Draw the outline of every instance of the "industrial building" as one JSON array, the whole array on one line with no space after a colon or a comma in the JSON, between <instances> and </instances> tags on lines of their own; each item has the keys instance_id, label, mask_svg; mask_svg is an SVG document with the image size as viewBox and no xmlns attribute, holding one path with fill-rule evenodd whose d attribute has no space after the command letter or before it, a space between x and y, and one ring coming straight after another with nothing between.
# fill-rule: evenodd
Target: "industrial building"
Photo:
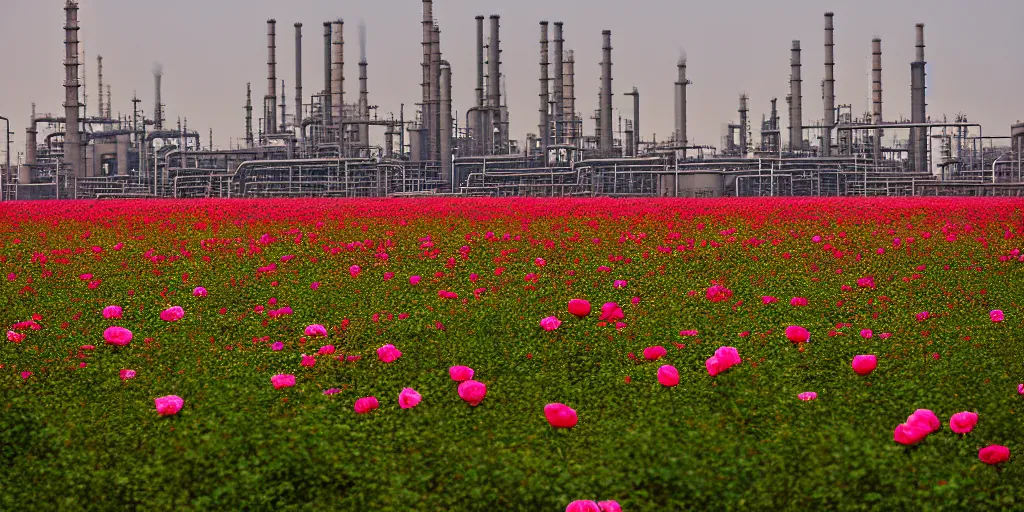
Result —
<instances>
[{"instance_id":1,"label":"industrial building","mask_svg":"<svg viewBox=\"0 0 1024 512\"><path fill-rule=\"evenodd\" d=\"M294 23L295 73L290 106L276 57L280 44L276 19L267 20L267 85L264 95L253 100L252 84L239 84L239 127L244 116L244 145L216 151L187 120L169 120L161 96L162 69L154 68L153 106L145 113L134 96L132 113L111 112L108 86L104 103L101 57L96 60L99 89L98 115L86 115L80 76L87 64L81 55L77 1L65 1L64 115L33 113L27 124L24 164L6 166L0 186L3 200L117 198L476 196L811 196L1020 195L1024 122L1011 126L1008 135L991 134L962 115L952 121L928 115L925 97L925 26L916 24L916 59L909 64L911 120L885 118L882 82L882 40L871 41L872 83L871 112L858 112L835 97L834 15L824 13L824 78L821 88L824 120L811 122L804 114L803 66L800 40L791 44L789 92L785 99L788 131L783 131L777 98L765 105L759 128L750 117L755 106L739 90L737 116L718 145L698 144L687 136L687 60L676 62L677 81L650 87L674 87L674 130L666 140L644 140L640 130L641 90L613 86L613 33L603 30L600 84L576 83L574 52L565 39L563 22L540 21L537 130L519 140L509 134L509 109L503 95L501 17L476 16L475 69L457 69L459 80L475 80L475 103L460 120L452 116L453 65L444 59L441 28L434 18L432 0L422 0L421 96L406 119L404 104L396 117L379 118L369 99L369 64L365 56L365 35L360 33L357 94L345 97L344 20L323 21L323 85L311 87L302 84L303 23ZM577 93L600 95L599 109L588 116L576 109ZM633 117L617 124L613 118L613 102L626 100ZM383 145L371 144L370 130L383 135Z\"/></svg>"}]
</instances>

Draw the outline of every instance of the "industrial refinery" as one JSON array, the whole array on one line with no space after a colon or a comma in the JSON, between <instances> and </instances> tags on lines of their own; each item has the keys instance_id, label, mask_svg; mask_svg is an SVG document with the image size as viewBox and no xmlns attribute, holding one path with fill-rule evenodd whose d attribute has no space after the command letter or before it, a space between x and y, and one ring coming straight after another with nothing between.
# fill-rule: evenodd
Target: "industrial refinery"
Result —
<instances>
[{"instance_id":1,"label":"industrial refinery","mask_svg":"<svg viewBox=\"0 0 1024 512\"><path fill-rule=\"evenodd\" d=\"M35 103L25 126L24 162L5 165L0 188L3 200L130 198L502 196L613 196L624 197L1021 195L1024 190L1021 165L1024 124L984 128L960 113L951 120L927 109L925 25L907 26L916 33L915 59L908 66L910 97L882 93L882 39L871 40L871 99L868 113L835 96L834 13L824 13L818 43L825 48L821 89L804 90L802 49L809 41L794 40L788 49L790 72L788 95L754 106L747 95L737 92L736 115L722 140L694 141L687 136L687 60L678 59L674 83L644 85L675 90L673 131L662 141L641 137L641 89L615 88L613 32L602 31L600 83L577 83L574 53L561 21L539 21L538 111L510 113L503 91L501 17L475 16L476 40L457 43L475 45L475 68L455 70L460 80L475 80L475 103L463 116L452 113L453 65L444 59L441 26L435 20L432 0L422 0L422 24L422 42L420 71L421 96L393 109L400 114L380 118L370 100L370 67L365 55L365 35L361 34L357 80L346 83L344 55L346 24L342 19L322 21L322 43L298 21L289 28L273 19L251 30L266 30L266 85L238 82L239 127L245 126L243 143L229 149L214 149L203 128L169 117L161 96L162 68L154 66L151 103L132 97L132 112L112 112L109 85L104 90L102 57L87 61L82 57L77 1L65 1L63 63L65 98L37 98L39 104L63 107L63 115L37 113ZM323 84L302 84L302 52L323 45ZM81 78L86 68L96 69L99 100L86 111ZM296 70L288 92L282 78L291 72L277 67L277 51L295 51ZM911 119L886 118L883 102L909 99ZM536 119L535 133L512 136L509 117ZM807 120L803 101L820 97L824 120ZM598 94L600 107L594 112L579 112L577 96ZM630 115L622 123L613 119L613 102ZM888 84L888 91L903 91L908 83Z\"/></svg>"}]
</instances>

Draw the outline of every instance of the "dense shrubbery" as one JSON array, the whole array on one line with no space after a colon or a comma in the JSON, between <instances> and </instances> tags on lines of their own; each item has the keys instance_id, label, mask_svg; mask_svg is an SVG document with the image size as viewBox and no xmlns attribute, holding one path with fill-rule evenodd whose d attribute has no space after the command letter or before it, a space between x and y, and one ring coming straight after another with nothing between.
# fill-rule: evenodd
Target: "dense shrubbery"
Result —
<instances>
[{"instance_id":1,"label":"dense shrubbery","mask_svg":"<svg viewBox=\"0 0 1024 512\"><path fill-rule=\"evenodd\" d=\"M563 510L573 500L617 500L625 510L740 509L978 509L1024 507L1024 468L1018 461L1024 346L1015 329L1024 323L1021 244L1024 233L1019 200L529 200L98 202L7 204L0 212L0 265L7 339L0 348L0 509L263 509L295 507L359 510ZM990 444L1010 447L1010 460L996 464L1001 451L978 452ZM933 431L918 409L934 410L942 426Z\"/></svg>"}]
</instances>

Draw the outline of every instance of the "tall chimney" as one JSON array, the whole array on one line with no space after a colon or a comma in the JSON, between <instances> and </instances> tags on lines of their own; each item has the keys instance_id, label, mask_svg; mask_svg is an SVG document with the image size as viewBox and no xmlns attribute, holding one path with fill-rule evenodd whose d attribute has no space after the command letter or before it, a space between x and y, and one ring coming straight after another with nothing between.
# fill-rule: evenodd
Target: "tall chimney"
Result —
<instances>
[{"instance_id":1,"label":"tall chimney","mask_svg":"<svg viewBox=\"0 0 1024 512\"><path fill-rule=\"evenodd\" d=\"M268 91L265 100L265 127L264 132L267 134L272 134L277 132L277 121L276 123L277 111L276 78L276 20L271 19L267 21L268 49Z\"/></svg>"},{"instance_id":2,"label":"tall chimney","mask_svg":"<svg viewBox=\"0 0 1024 512\"><path fill-rule=\"evenodd\" d=\"M882 114L882 60L881 41L878 37L872 40L872 87L873 123L877 125L881 124L883 119ZM883 133L881 129L874 129L873 156L876 164L882 161L882 154L881 150Z\"/></svg>"},{"instance_id":3,"label":"tall chimney","mask_svg":"<svg viewBox=\"0 0 1024 512\"><path fill-rule=\"evenodd\" d=\"M825 157L831 157L832 132L835 121L834 41L834 27L833 23L834 13L828 11L825 15L825 76L823 93L824 97L824 125L821 155Z\"/></svg>"},{"instance_id":4,"label":"tall chimney","mask_svg":"<svg viewBox=\"0 0 1024 512\"><path fill-rule=\"evenodd\" d=\"M33 104L32 114L30 118L30 122L26 131L26 150L25 165L32 165L36 164L37 156L36 157L37 145L37 132L35 120L35 104ZM10 180L10 174L7 175L8 183Z\"/></svg>"},{"instance_id":5,"label":"tall chimney","mask_svg":"<svg viewBox=\"0 0 1024 512\"><path fill-rule=\"evenodd\" d=\"M675 86L676 91L675 98L675 142L677 146L684 147L688 145L687 132L687 103L686 88L691 83L687 80L686 73L687 63L685 58L680 58L677 63L677 67L678 77Z\"/></svg>"},{"instance_id":6,"label":"tall chimney","mask_svg":"<svg viewBox=\"0 0 1024 512\"><path fill-rule=\"evenodd\" d=\"M432 30L431 41L431 97L432 103L430 124L431 128L430 135L431 135L429 153L429 160L435 161L440 159L441 150L440 146L441 116L440 106L441 100L441 86L440 82L441 66L440 35L440 29L435 25Z\"/></svg>"},{"instance_id":7,"label":"tall chimney","mask_svg":"<svg viewBox=\"0 0 1024 512\"><path fill-rule=\"evenodd\" d=\"M360 91L359 98L359 113L363 121L369 122L368 84L367 71L368 64L366 60L362 59L359 63L359 87ZM358 131L359 135L359 140L361 147L365 148L365 156L369 158L369 125L365 123L359 125Z\"/></svg>"},{"instance_id":8,"label":"tall chimney","mask_svg":"<svg viewBox=\"0 0 1024 512\"><path fill-rule=\"evenodd\" d=\"M78 3L74 0L67 0L65 7L66 14L65 35L65 46L66 52L64 64L65 68L65 119L64 160L65 166L70 167L69 176L84 176L85 170L83 165L80 127L78 94L79 90L78 68L79 64L78 55Z\"/></svg>"},{"instance_id":9,"label":"tall chimney","mask_svg":"<svg viewBox=\"0 0 1024 512\"><path fill-rule=\"evenodd\" d=\"M554 68L555 72L554 81L554 91L555 133L554 140L555 144L565 144L566 125L565 104L565 82L564 45L563 22L554 22Z\"/></svg>"},{"instance_id":10,"label":"tall chimney","mask_svg":"<svg viewBox=\"0 0 1024 512\"><path fill-rule=\"evenodd\" d=\"M549 78L548 29L549 25L547 21L540 21L541 30L540 49L540 90L539 121L540 153L542 156L542 161L546 166L548 151L548 147L550 143L550 126L549 111L550 107Z\"/></svg>"},{"instance_id":11,"label":"tall chimney","mask_svg":"<svg viewBox=\"0 0 1024 512\"><path fill-rule=\"evenodd\" d=\"M927 122L926 109L926 65L924 52L925 48L924 41L924 24L916 24L916 61L911 64L912 84L912 105L911 114L913 123L923 123ZM926 128L913 128L911 132L911 158L914 170L922 173L928 171L928 153L927 132Z\"/></svg>"},{"instance_id":12,"label":"tall chimney","mask_svg":"<svg viewBox=\"0 0 1024 512\"><path fill-rule=\"evenodd\" d=\"M473 153L479 155L487 154L487 131L484 127L486 123L484 87L485 65L484 42L484 16L476 16L475 21L476 19L477 83L476 91L477 97L476 109L473 114Z\"/></svg>"},{"instance_id":13,"label":"tall chimney","mask_svg":"<svg viewBox=\"0 0 1024 512\"><path fill-rule=\"evenodd\" d=\"M803 149L802 108L801 52L800 45L800 41L795 40L792 42L791 59L791 77L790 84L791 88L790 119L790 150L795 152Z\"/></svg>"},{"instance_id":14,"label":"tall chimney","mask_svg":"<svg viewBox=\"0 0 1024 512\"><path fill-rule=\"evenodd\" d=\"M321 102L322 114L323 119L322 123L325 128L332 124L332 115L333 111L332 102L333 97L332 88L332 64L333 26L331 22L323 22L324 32L324 62L323 66L324 76L324 81L323 98Z\"/></svg>"},{"instance_id":15,"label":"tall chimney","mask_svg":"<svg viewBox=\"0 0 1024 512\"><path fill-rule=\"evenodd\" d=\"M161 65L156 65L154 69L155 97L154 112L153 116L154 120L154 130L159 131L163 129L163 108L161 94L161 84L163 71Z\"/></svg>"},{"instance_id":16,"label":"tall chimney","mask_svg":"<svg viewBox=\"0 0 1024 512\"><path fill-rule=\"evenodd\" d=\"M103 77L102 56L97 54L98 73L97 77L98 83L98 114L100 118L105 117L104 97L103 94L104 91L103 86Z\"/></svg>"},{"instance_id":17,"label":"tall chimney","mask_svg":"<svg viewBox=\"0 0 1024 512\"><path fill-rule=\"evenodd\" d=\"M431 146L430 142L432 140L431 120L434 119L432 102L433 78L431 63L432 56L433 26L433 19L432 0L422 0L422 7L422 81L421 130L415 134L421 139L418 148L420 154L418 158L424 160L430 160Z\"/></svg>"},{"instance_id":18,"label":"tall chimney","mask_svg":"<svg viewBox=\"0 0 1024 512\"><path fill-rule=\"evenodd\" d=\"M453 191L452 162L452 100L451 67L447 61L441 61L440 66L440 78L439 82L441 95L440 102L440 152L439 156L441 167L441 180L444 185L444 193Z\"/></svg>"},{"instance_id":19,"label":"tall chimney","mask_svg":"<svg viewBox=\"0 0 1024 512\"><path fill-rule=\"evenodd\" d=\"M612 110L612 66L611 57L612 51L610 30L602 31L603 41L602 81L601 96L601 125L600 148L602 152L612 153L614 141Z\"/></svg>"},{"instance_id":20,"label":"tall chimney","mask_svg":"<svg viewBox=\"0 0 1024 512\"><path fill-rule=\"evenodd\" d=\"M336 128L336 141L339 145L342 157L346 156L345 150L344 123L344 21L340 19L333 22L332 27L332 36L331 103L333 124Z\"/></svg>"},{"instance_id":21,"label":"tall chimney","mask_svg":"<svg viewBox=\"0 0 1024 512\"><path fill-rule=\"evenodd\" d=\"M739 150L742 157L746 158L748 154L748 127L748 97L745 93L740 96L739 113L740 124L739 145Z\"/></svg>"},{"instance_id":22,"label":"tall chimney","mask_svg":"<svg viewBox=\"0 0 1024 512\"><path fill-rule=\"evenodd\" d=\"M294 23L295 31L295 101L293 108L295 112L294 117L294 127L298 129L301 137L305 134L302 126L303 115L302 106L303 97L302 84L302 23Z\"/></svg>"},{"instance_id":23,"label":"tall chimney","mask_svg":"<svg viewBox=\"0 0 1024 512\"><path fill-rule=\"evenodd\" d=\"M563 65L563 79L562 98L561 123L562 143L577 145L577 138L579 134L576 127L574 75L574 51L568 50L565 54L565 59Z\"/></svg>"},{"instance_id":24,"label":"tall chimney","mask_svg":"<svg viewBox=\"0 0 1024 512\"><path fill-rule=\"evenodd\" d=\"M640 95L637 88L633 87L632 92L627 93L624 95L633 97L633 120L632 124L633 134L632 143L627 145L627 155L632 156L639 156L639 147L641 139L640 132Z\"/></svg>"},{"instance_id":25,"label":"tall chimney","mask_svg":"<svg viewBox=\"0 0 1024 512\"><path fill-rule=\"evenodd\" d=\"M106 110L106 118L111 119L112 117L112 108L111 91L111 87L108 83L107 88L107 96L105 104Z\"/></svg>"},{"instance_id":26,"label":"tall chimney","mask_svg":"<svg viewBox=\"0 0 1024 512\"><path fill-rule=\"evenodd\" d=\"M252 118L252 112L251 83L247 83L246 102L245 110L246 112L246 131L245 133L246 147L251 148L254 144L254 140Z\"/></svg>"},{"instance_id":27,"label":"tall chimney","mask_svg":"<svg viewBox=\"0 0 1024 512\"><path fill-rule=\"evenodd\" d=\"M286 130L286 119L287 115L286 102L286 84L283 79L281 82L280 109L280 115L279 132L283 134Z\"/></svg>"},{"instance_id":28,"label":"tall chimney","mask_svg":"<svg viewBox=\"0 0 1024 512\"><path fill-rule=\"evenodd\" d=\"M490 38L488 64L488 90L490 113L492 126L488 127L494 135L493 145L488 150L488 154L492 153L495 146L504 148L503 129L501 125L501 115L500 110L501 106L500 73L500 15L490 15Z\"/></svg>"}]
</instances>

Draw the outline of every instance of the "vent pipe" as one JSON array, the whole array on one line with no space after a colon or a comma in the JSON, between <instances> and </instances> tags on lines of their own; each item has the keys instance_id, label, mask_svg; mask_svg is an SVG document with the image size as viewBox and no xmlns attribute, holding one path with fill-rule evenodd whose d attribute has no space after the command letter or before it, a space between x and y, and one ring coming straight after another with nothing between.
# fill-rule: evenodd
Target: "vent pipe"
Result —
<instances>
[{"instance_id":1,"label":"vent pipe","mask_svg":"<svg viewBox=\"0 0 1024 512\"><path fill-rule=\"evenodd\" d=\"M567 141L565 136L567 132L566 126L565 83L564 42L563 27L563 22L554 22L554 69L555 73L554 78L554 108L555 118L554 123L555 129L554 144L563 144Z\"/></svg>"},{"instance_id":2,"label":"vent pipe","mask_svg":"<svg viewBox=\"0 0 1024 512\"><path fill-rule=\"evenodd\" d=\"M487 142L487 135L485 127L486 123L484 87L485 67L484 38L484 16L476 16L476 18L477 84L476 90L477 98L476 110L472 114L472 130L474 154L480 155L486 154Z\"/></svg>"},{"instance_id":3,"label":"vent pipe","mask_svg":"<svg viewBox=\"0 0 1024 512\"><path fill-rule=\"evenodd\" d=\"M246 102L245 110L246 112L246 128L245 134L246 146L250 148L254 146L254 140L252 118L252 112L251 83L247 83Z\"/></svg>"},{"instance_id":4,"label":"vent pipe","mask_svg":"<svg viewBox=\"0 0 1024 512\"><path fill-rule=\"evenodd\" d=\"M823 84L824 108L824 125L821 149L821 155L825 157L831 156L832 132L835 122L835 91L834 68L834 26L833 21L834 13L828 11L825 15L825 79Z\"/></svg>"},{"instance_id":5,"label":"vent pipe","mask_svg":"<svg viewBox=\"0 0 1024 512\"><path fill-rule=\"evenodd\" d=\"M790 106L790 150L794 152L803 150L802 107L801 53L800 45L800 41L794 40L792 43L791 55Z\"/></svg>"},{"instance_id":6,"label":"vent pipe","mask_svg":"<svg viewBox=\"0 0 1024 512\"><path fill-rule=\"evenodd\" d=\"M70 167L68 174L76 177L84 175L84 168L82 159L79 111L79 85L78 69L79 65L78 54L79 50L78 45L78 3L73 0L67 0L65 7L66 14L65 35L65 48L66 52L64 64L65 70L65 118L64 161L66 166Z\"/></svg>"},{"instance_id":7,"label":"vent pipe","mask_svg":"<svg viewBox=\"0 0 1024 512\"><path fill-rule=\"evenodd\" d=\"M541 30L540 49L540 89L539 122L540 152L543 164L546 165L548 152L548 147L550 143L550 126L549 113L550 105L549 82L548 21L540 21Z\"/></svg>"},{"instance_id":8,"label":"vent pipe","mask_svg":"<svg viewBox=\"0 0 1024 512\"><path fill-rule=\"evenodd\" d=\"M25 165L32 165L36 164L37 156L36 157L37 145L37 131L35 121L35 105L33 102L32 114L30 118L30 122L26 131L26 150ZM10 176L8 173L8 184L10 181Z\"/></svg>"},{"instance_id":9,"label":"vent pipe","mask_svg":"<svg viewBox=\"0 0 1024 512\"><path fill-rule=\"evenodd\" d=\"M433 22L432 0L422 0L422 92L420 129L415 136L421 139L417 145L418 153L416 160L430 160L431 121L433 118L431 96L433 90L431 60L432 56Z\"/></svg>"},{"instance_id":10,"label":"vent pipe","mask_svg":"<svg viewBox=\"0 0 1024 512\"><path fill-rule=\"evenodd\" d=\"M878 37L872 40L872 105L873 123L877 125L882 124L882 60L881 41ZM873 157L876 165L881 162L882 158L881 146L883 134L882 130L879 128L874 130L873 153Z\"/></svg>"},{"instance_id":11,"label":"vent pipe","mask_svg":"<svg viewBox=\"0 0 1024 512\"><path fill-rule=\"evenodd\" d=\"M98 84L98 113L100 118L105 117L104 97L103 94L104 91L103 86L103 76L102 55L97 55L98 72L97 76Z\"/></svg>"},{"instance_id":12,"label":"vent pipe","mask_svg":"<svg viewBox=\"0 0 1024 512\"><path fill-rule=\"evenodd\" d=\"M368 62L364 59L359 62L359 85L360 89L359 102L359 113L363 121L369 122L368 84L367 73ZM365 148L365 156L369 158L369 124L363 123L358 127L360 147Z\"/></svg>"},{"instance_id":13,"label":"vent pipe","mask_svg":"<svg viewBox=\"0 0 1024 512\"><path fill-rule=\"evenodd\" d=\"M431 112L429 138L430 144L428 151L430 161L436 161L440 159L441 152L440 143L441 114L440 110L441 96L441 86L440 81L441 69L440 30L435 24L431 33Z\"/></svg>"},{"instance_id":14,"label":"vent pipe","mask_svg":"<svg viewBox=\"0 0 1024 512\"><path fill-rule=\"evenodd\" d=\"M440 148L441 180L444 185L444 191L453 191L453 182L452 169L453 165L452 154L452 102L451 67L447 61L440 61L440 78L439 82L440 90Z\"/></svg>"},{"instance_id":15,"label":"vent pipe","mask_svg":"<svg viewBox=\"0 0 1024 512\"><path fill-rule=\"evenodd\" d=\"M504 148L503 129L501 125L502 118L501 114L500 65L500 15L490 15L490 38L488 62L488 89L490 118L492 125L489 129L493 135L492 145L487 149L487 154L493 154L496 148Z\"/></svg>"},{"instance_id":16,"label":"vent pipe","mask_svg":"<svg viewBox=\"0 0 1024 512\"><path fill-rule=\"evenodd\" d=\"M612 66L611 57L612 53L611 38L611 31L605 29L602 33L603 41L602 83L601 92L601 111L600 120L601 126L600 147L601 151L609 153L613 151L614 140L612 110Z\"/></svg>"},{"instance_id":17,"label":"vent pipe","mask_svg":"<svg viewBox=\"0 0 1024 512\"><path fill-rule=\"evenodd\" d=\"M739 118L740 122L739 145L740 154L743 158L747 158L748 152L748 96L745 94L741 94L739 101Z\"/></svg>"},{"instance_id":18,"label":"vent pipe","mask_svg":"<svg viewBox=\"0 0 1024 512\"><path fill-rule=\"evenodd\" d=\"M624 94L627 96L633 96L633 116L632 129L633 135L631 143L626 151L628 156L639 156L639 147L641 138L640 133L640 95L637 88L633 87L631 92Z\"/></svg>"},{"instance_id":19,"label":"vent pipe","mask_svg":"<svg viewBox=\"0 0 1024 512\"><path fill-rule=\"evenodd\" d=\"M302 74L302 23L294 23L295 33L295 102L293 107L295 112L294 117L293 126L299 129L300 136L304 137L304 131L302 128L302 120L303 115L302 104L303 99Z\"/></svg>"},{"instance_id":20,"label":"vent pipe","mask_svg":"<svg viewBox=\"0 0 1024 512\"><path fill-rule=\"evenodd\" d=\"M160 131L163 129L163 109L161 93L162 91L162 75L163 71L161 65L157 64L154 68L155 97L154 112L153 116L154 120L154 131Z\"/></svg>"},{"instance_id":21,"label":"vent pipe","mask_svg":"<svg viewBox=\"0 0 1024 512\"><path fill-rule=\"evenodd\" d=\"M344 21L340 19L332 22L332 55L331 78L331 93L332 125L336 126L336 141L339 145L342 157L346 156L345 149L344 124Z\"/></svg>"},{"instance_id":22,"label":"vent pipe","mask_svg":"<svg viewBox=\"0 0 1024 512\"><path fill-rule=\"evenodd\" d=\"M911 65L912 99L911 119L912 123L927 123L926 104L926 65L924 52L925 48L924 41L924 24L916 24L916 48L915 61ZM927 130L923 128L912 128L911 133L911 159L915 172L928 172L928 151Z\"/></svg>"},{"instance_id":23,"label":"vent pipe","mask_svg":"<svg viewBox=\"0 0 1024 512\"><path fill-rule=\"evenodd\" d=\"M324 61L323 65L324 77L324 83L323 96L321 101L322 117L322 123L325 129L332 124L332 114L333 110L332 105L332 52L333 30L331 22L323 22L324 34Z\"/></svg>"},{"instance_id":24,"label":"vent pipe","mask_svg":"<svg viewBox=\"0 0 1024 512\"><path fill-rule=\"evenodd\" d=\"M575 107L574 67L575 63L574 58L574 53L571 49L565 52L564 69L564 83L562 99L564 108L562 115L562 123L563 143L567 143L578 146L579 129L577 129Z\"/></svg>"},{"instance_id":25,"label":"vent pipe","mask_svg":"<svg viewBox=\"0 0 1024 512\"><path fill-rule=\"evenodd\" d=\"M687 80L686 73L687 63L685 58L680 58L677 64L678 77L675 86L676 90L675 101L675 142L677 146L684 147L688 145L687 132L687 104L686 87L691 83Z\"/></svg>"},{"instance_id":26,"label":"vent pipe","mask_svg":"<svg viewBox=\"0 0 1024 512\"><path fill-rule=\"evenodd\" d=\"M264 132L267 134L273 134L277 132L277 124L276 120L277 114L276 73L276 20L271 19L267 21L268 49L268 91L265 100L265 127Z\"/></svg>"}]
</instances>

